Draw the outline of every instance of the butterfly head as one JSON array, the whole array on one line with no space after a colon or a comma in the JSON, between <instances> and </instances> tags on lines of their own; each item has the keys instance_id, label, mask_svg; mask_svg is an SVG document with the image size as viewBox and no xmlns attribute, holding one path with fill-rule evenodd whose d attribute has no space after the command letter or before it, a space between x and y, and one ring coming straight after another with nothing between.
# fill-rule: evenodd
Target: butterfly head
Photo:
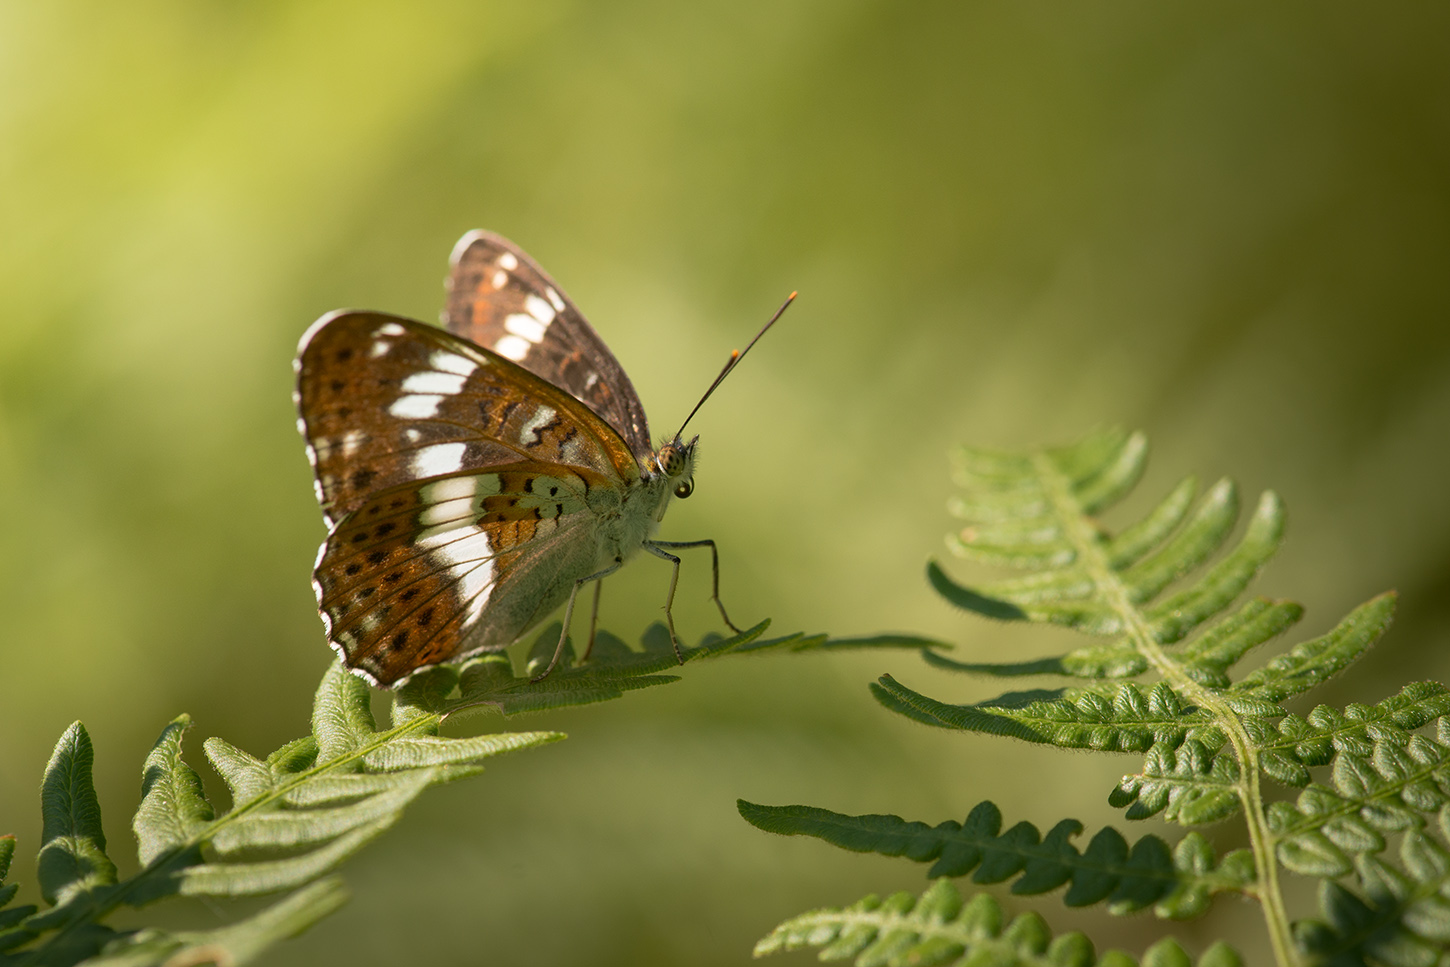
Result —
<instances>
[{"instance_id":1,"label":"butterfly head","mask_svg":"<svg viewBox=\"0 0 1450 967\"><path fill-rule=\"evenodd\" d=\"M693 437L687 442L677 436L664 444L655 453L654 462L656 472L665 478L667 487L673 490L674 495L682 499L690 496L693 491L693 474L698 436Z\"/></svg>"}]
</instances>

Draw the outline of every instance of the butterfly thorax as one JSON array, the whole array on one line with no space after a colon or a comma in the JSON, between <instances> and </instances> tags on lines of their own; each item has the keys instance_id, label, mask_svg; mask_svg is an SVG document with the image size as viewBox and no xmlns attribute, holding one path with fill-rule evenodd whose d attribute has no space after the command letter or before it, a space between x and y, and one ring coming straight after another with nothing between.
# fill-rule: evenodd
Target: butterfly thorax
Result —
<instances>
[{"instance_id":1,"label":"butterfly thorax","mask_svg":"<svg viewBox=\"0 0 1450 967\"><path fill-rule=\"evenodd\" d=\"M692 491L697 437L685 443L677 438L664 443L641 469L640 479L625 492L617 510L606 510L601 516L613 518L601 528L601 535L606 543L600 549L600 565L606 565L612 560L623 560L639 549L642 543L650 537L659 525L672 497L686 497Z\"/></svg>"}]
</instances>

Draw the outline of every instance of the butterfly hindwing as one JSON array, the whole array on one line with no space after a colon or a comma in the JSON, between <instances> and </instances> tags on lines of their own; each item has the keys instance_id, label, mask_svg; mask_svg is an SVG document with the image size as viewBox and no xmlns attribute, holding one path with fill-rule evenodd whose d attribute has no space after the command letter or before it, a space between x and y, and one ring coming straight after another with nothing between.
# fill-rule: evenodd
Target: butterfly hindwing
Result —
<instances>
[{"instance_id":1,"label":"butterfly hindwing","mask_svg":"<svg viewBox=\"0 0 1450 967\"><path fill-rule=\"evenodd\" d=\"M610 426L568 394L513 363L432 326L380 313L342 312L323 317L304 337L297 362L299 422L315 470L317 495L330 524L341 519L378 491L459 471L532 461L579 467L615 479L621 487L639 478L639 467L628 446Z\"/></svg>"},{"instance_id":2,"label":"butterfly hindwing","mask_svg":"<svg viewBox=\"0 0 1450 967\"><path fill-rule=\"evenodd\" d=\"M621 435L641 463L652 455L645 411L625 372L597 334L565 294L531 258L510 241L492 233L476 231L464 236L454 251L444 321L450 331L514 361L551 384L557 385L591 408Z\"/></svg>"},{"instance_id":3,"label":"butterfly hindwing","mask_svg":"<svg viewBox=\"0 0 1450 967\"><path fill-rule=\"evenodd\" d=\"M590 491L611 486L608 477L578 468L523 462L482 472L464 472L375 492L333 529L319 556L313 581L330 640L348 664L381 684L391 684L421 667L506 645L564 600L575 581L595 570L597 547L590 538Z\"/></svg>"}]
</instances>

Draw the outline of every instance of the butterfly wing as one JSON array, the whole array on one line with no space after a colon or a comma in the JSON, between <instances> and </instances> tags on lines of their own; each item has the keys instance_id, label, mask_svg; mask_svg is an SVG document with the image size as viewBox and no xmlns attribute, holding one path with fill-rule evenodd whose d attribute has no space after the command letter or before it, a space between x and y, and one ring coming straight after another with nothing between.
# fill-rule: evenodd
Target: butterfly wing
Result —
<instances>
[{"instance_id":1,"label":"butterfly wing","mask_svg":"<svg viewBox=\"0 0 1450 967\"><path fill-rule=\"evenodd\" d=\"M316 488L331 531L318 556L313 583L330 641L348 664L381 684L393 684L427 664L506 645L560 603L575 581L596 569L598 519L641 478L633 454L612 427L572 397L511 362L437 328L380 313L342 312L323 317L304 337L297 361L299 422L316 475Z\"/></svg>"},{"instance_id":2,"label":"butterfly wing","mask_svg":"<svg viewBox=\"0 0 1450 967\"><path fill-rule=\"evenodd\" d=\"M610 426L568 394L511 362L432 326L381 313L344 311L323 316L303 337L296 363L299 422L315 472L317 496L330 525L355 509L374 491L459 471L527 461L564 464L615 477L624 485L640 478L639 467L627 445Z\"/></svg>"},{"instance_id":3,"label":"butterfly wing","mask_svg":"<svg viewBox=\"0 0 1450 967\"><path fill-rule=\"evenodd\" d=\"M640 464L646 464L652 453L647 422L642 404L622 367L568 297L528 255L504 237L476 230L464 236L454 250L444 322L452 332L509 359L580 400L611 425L627 443Z\"/></svg>"},{"instance_id":4,"label":"butterfly wing","mask_svg":"<svg viewBox=\"0 0 1450 967\"><path fill-rule=\"evenodd\" d=\"M598 544L591 529L594 518L588 507L588 493L610 485L607 479L584 470L524 462L483 472L466 472L378 491L337 525L320 551L313 583L329 639L348 666L366 674L375 684L392 685L423 667L477 652L504 648L564 601L575 581L597 570Z\"/></svg>"}]
</instances>

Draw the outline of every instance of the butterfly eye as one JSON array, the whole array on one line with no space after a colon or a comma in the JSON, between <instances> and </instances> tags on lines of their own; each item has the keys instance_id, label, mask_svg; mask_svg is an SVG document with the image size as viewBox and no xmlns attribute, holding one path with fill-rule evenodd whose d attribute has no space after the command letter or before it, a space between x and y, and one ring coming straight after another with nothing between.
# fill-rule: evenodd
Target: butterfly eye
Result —
<instances>
[{"instance_id":1,"label":"butterfly eye","mask_svg":"<svg viewBox=\"0 0 1450 967\"><path fill-rule=\"evenodd\" d=\"M674 492L677 497L683 499L689 497L693 491L693 481L688 479L682 481L675 487Z\"/></svg>"}]
</instances>

